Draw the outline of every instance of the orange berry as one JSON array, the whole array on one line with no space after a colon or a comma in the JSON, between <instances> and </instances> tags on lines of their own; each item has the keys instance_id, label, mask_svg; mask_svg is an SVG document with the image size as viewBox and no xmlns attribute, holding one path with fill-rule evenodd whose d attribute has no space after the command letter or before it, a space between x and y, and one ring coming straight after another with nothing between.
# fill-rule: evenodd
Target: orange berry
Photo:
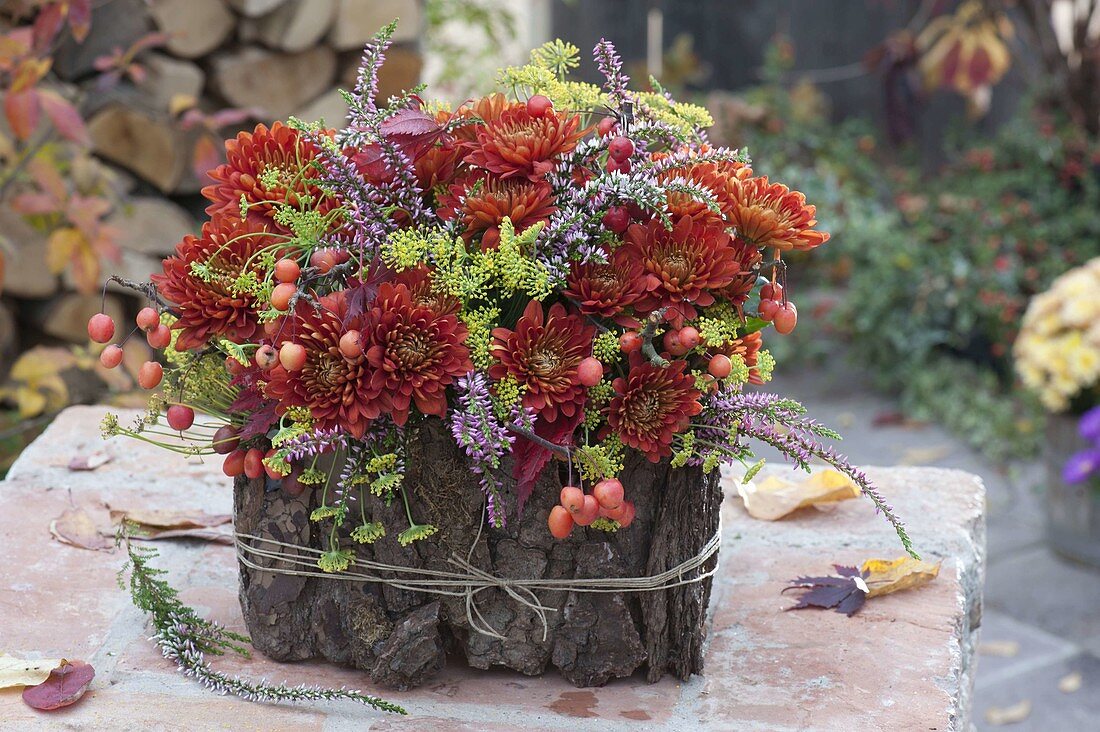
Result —
<instances>
[{"instance_id":1,"label":"orange berry","mask_svg":"<svg viewBox=\"0 0 1100 732\"><path fill-rule=\"evenodd\" d=\"M578 367L578 380L580 384L586 387L591 387L596 385L603 378L603 367L600 361L593 357L587 357L581 361Z\"/></svg>"},{"instance_id":2,"label":"orange berry","mask_svg":"<svg viewBox=\"0 0 1100 732\"><path fill-rule=\"evenodd\" d=\"M548 527L551 534L558 539L563 539L570 535L575 522L574 517L562 506L558 505L553 507L550 512L548 519Z\"/></svg>"},{"instance_id":3,"label":"orange berry","mask_svg":"<svg viewBox=\"0 0 1100 732\"><path fill-rule=\"evenodd\" d=\"M354 359L358 357L362 354L361 334L358 330L349 330L339 339L339 349L342 355L349 359Z\"/></svg>"},{"instance_id":4,"label":"orange berry","mask_svg":"<svg viewBox=\"0 0 1100 732\"><path fill-rule=\"evenodd\" d=\"M148 332L157 327L160 323L160 317L156 310L151 307L144 307L138 313L135 319L136 324L144 331Z\"/></svg>"},{"instance_id":5,"label":"orange berry","mask_svg":"<svg viewBox=\"0 0 1100 732\"><path fill-rule=\"evenodd\" d=\"M89 336L94 342L101 343L106 343L110 341L114 335L115 331L115 324L112 318L104 313L97 313L90 318L88 322L87 329Z\"/></svg>"},{"instance_id":6,"label":"orange berry","mask_svg":"<svg viewBox=\"0 0 1100 732\"><path fill-rule=\"evenodd\" d=\"M302 369L305 364L307 357L307 353L305 347L300 344L288 341L282 344L279 350L279 362L287 371L294 372Z\"/></svg>"},{"instance_id":7,"label":"orange berry","mask_svg":"<svg viewBox=\"0 0 1100 732\"><path fill-rule=\"evenodd\" d=\"M273 289L270 299L272 307L276 310L285 311L289 309L291 299L297 293L297 289L296 285L289 283L281 283Z\"/></svg>"},{"instance_id":8,"label":"orange berry","mask_svg":"<svg viewBox=\"0 0 1100 732\"><path fill-rule=\"evenodd\" d=\"M144 389L152 389L159 385L163 376L163 368L160 363L153 361L147 361L140 367L137 380L140 387Z\"/></svg>"},{"instance_id":9,"label":"orange berry","mask_svg":"<svg viewBox=\"0 0 1100 732\"><path fill-rule=\"evenodd\" d=\"M731 359L723 354L718 354L711 358L708 364L708 372L716 378L720 379L728 377L732 370L732 363Z\"/></svg>"},{"instance_id":10,"label":"orange berry","mask_svg":"<svg viewBox=\"0 0 1100 732\"><path fill-rule=\"evenodd\" d=\"M790 333L795 329L797 322L797 310L793 302L788 301L781 306L775 314L774 319L774 325L777 332L785 335Z\"/></svg>"},{"instance_id":11,"label":"orange berry","mask_svg":"<svg viewBox=\"0 0 1100 732\"><path fill-rule=\"evenodd\" d=\"M100 363L107 368L115 368L121 363L124 354L122 348L117 345L108 345L101 353L99 357Z\"/></svg>"},{"instance_id":12,"label":"orange berry","mask_svg":"<svg viewBox=\"0 0 1100 732\"><path fill-rule=\"evenodd\" d=\"M283 258L279 260L275 263L274 272L275 279L281 283L293 283L299 278L301 271L299 264L295 260Z\"/></svg>"},{"instance_id":13,"label":"orange berry","mask_svg":"<svg viewBox=\"0 0 1100 732\"><path fill-rule=\"evenodd\" d=\"M146 334L147 343L153 348L160 350L168 347L171 341L171 331L169 327L163 324L159 324Z\"/></svg>"},{"instance_id":14,"label":"orange berry","mask_svg":"<svg viewBox=\"0 0 1100 732\"><path fill-rule=\"evenodd\" d=\"M589 526L598 516L600 506L595 497L589 494L584 496L584 501L581 510L572 515L576 524L582 526Z\"/></svg>"},{"instance_id":15,"label":"orange berry","mask_svg":"<svg viewBox=\"0 0 1100 732\"><path fill-rule=\"evenodd\" d=\"M560 504L571 513L577 513L582 509L584 502L584 493L582 489L575 486L564 486L561 491L560 496Z\"/></svg>"},{"instance_id":16,"label":"orange berry","mask_svg":"<svg viewBox=\"0 0 1100 732\"><path fill-rule=\"evenodd\" d=\"M624 495L624 489L620 481L613 478L599 481L593 488L592 494L597 501L602 507L610 509L618 508L622 503Z\"/></svg>"}]
</instances>

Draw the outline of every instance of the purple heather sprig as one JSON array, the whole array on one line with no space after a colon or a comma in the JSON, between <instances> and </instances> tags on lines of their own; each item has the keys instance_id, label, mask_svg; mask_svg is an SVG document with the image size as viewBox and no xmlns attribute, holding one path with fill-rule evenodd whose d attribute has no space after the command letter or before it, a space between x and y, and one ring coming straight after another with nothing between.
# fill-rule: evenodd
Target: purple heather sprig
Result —
<instances>
[{"instance_id":1,"label":"purple heather sprig","mask_svg":"<svg viewBox=\"0 0 1100 732\"><path fill-rule=\"evenodd\" d=\"M593 55L600 72L605 78L604 88L614 108L620 107L623 101L631 98L628 86L630 79L622 70L622 61L613 44L605 38L601 38L593 50Z\"/></svg>"},{"instance_id":2,"label":"purple heather sprig","mask_svg":"<svg viewBox=\"0 0 1100 732\"><path fill-rule=\"evenodd\" d=\"M346 431L338 427L323 429L318 429L308 433L290 438L280 445L280 450L285 451L286 459L293 462L298 462L343 448L347 447L350 436Z\"/></svg>"}]
</instances>

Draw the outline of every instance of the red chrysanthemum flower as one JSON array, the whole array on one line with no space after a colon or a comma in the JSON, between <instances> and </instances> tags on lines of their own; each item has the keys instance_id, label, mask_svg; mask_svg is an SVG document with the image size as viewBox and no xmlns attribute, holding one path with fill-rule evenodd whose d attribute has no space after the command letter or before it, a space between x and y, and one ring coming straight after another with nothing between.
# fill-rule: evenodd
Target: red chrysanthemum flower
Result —
<instances>
[{"instance_id":1,"label":"red chrysanthemum flower","mask_svg":"<svg viewBox=\"0 0 1100 732\"><path fill-rule=\"evenodd\" d=\"M749 382L760 386L764 383L757 368L758 358L762 345L762 334L758 331L734 340L719 347L712 349L716 352L724 354L729 357L738 356L742 358L749 369Z\"/></svg>"},{"instance_id":2,"label":"red chrysanthemum flower","mask_svg":"<svg viewBox=\"0 0 1100 732\"><path fill-rule=\"evenodd\" d=\"M384 283L363 319L362 332L364 355L371 368L371 388L379 390L384 407L398 425L405 425L412 404L423 414L444 417L447 409L446 389L455 379L474 369L464 342L468 333L466 326L452 313L441 313L413 301L408 288L404 284Z\"/></svg>"},{"instance_id":3,"label":"red chrysanthemum flower","mask_svg":"<svg viewBox=\"0 0 1100 732\"><path fill-rule=\"evenodd\" d=\"M727 287L723 289L722 294L740 311L741 307L747 300L756 283L757 273L754 268L762 261L762 255L759 249L751 243L739 237L735 237L732 241L732 245L735 260L738 266L738 270L733 279Z\"/></svg>"},{"instance_id":4,"label":"red chrysanthemum flower","mask_svg":"<svg viewBox=\"0 0 1100 732\"><path fill-rule=\"evenodd\" d=\"M411 300L416 304L425 306L440 314L457 314L461 307L461 301L456 297L446 293L442 293L432 288L432 269L422 264L415 268L405 270L396 275L393 282L405 285L409 291Z\"/></svg>"},{"instance_id":5,"label":"red chrysanthemum flower","mask_svg":"<svg viewBox=\"0 0 1100 732\"><path fill-rule=\"evenodd\" d=\"M638 261L643 267L646 291L635 304L636 311L647 313L667 306L670 310L670 321L679 327L683 320L697 317L694 305L710 306L715 300L712 290L720 290L729 285L739 270L730 236L723 229L698 223L685 216L680 219L672 230L667 230L658 219L645 224L632 224L626 232L626 243L621 249L628 258Z\"/></svg>"},{"instance_id":6,"label":"red chrysanthemum flower","mask_svg":"<svg viewBox=\"0 0 1100 732\"><path fill-rule=\"evenodd\" d=\"M645 276L640 261L629 256L621 246L610 256L607 264L591 263L584 264L573 262L564 294L576 302L583 314L615 319L620 324L636 328L637 321L622 315L625 309L633 305L645 292Z\"/></svg>"},{"instance_id":7,"label":"red chrysanthemum flower","mask_svg":"<svg viewBox=\"0 0 1100 732\"><path fill-rule=\"evenodd\" d=\"M451 187L448 195L441 198L437 214L444 220L460 217L464 225L463 238L468 241L481 234L481 249L494 249L499 243L499 225L508 217L517 231L521 231L541 221L547 221L556 210L550 185L544 181L533 182L523 178L501 179L479 171L469 175Z\"/></svg>"},{"instance_id":8,"label":"red chrysanthemum flower","mask_svg":"<svg viewBox=\"0 0 1100 732\"><path fill-rule=\"evenodd\" d=\"M181 331L175 346L181 351L199 348L215 335L237 342L249 341L258 329L257 313L254 307L255 299L250 293L238 291L237 280L247 270L256 273L261 279L267 274L259 269L259 258L254 256L262 249L274 247L275 257L280 256L279 246L282 239L273 237L268 226L251 219L242 222L239 216L217 216L204 224L199 237L188 235L177 245L175 255L164 260L162 273L151 278L164 298L174 304L178 319L173 328ZM192 264L201 265L202 277L192 270Z\"/></svg>"},{"instance_id":9,"label":"red chrysanthemum flower","mask_svg":"<svg viewBox=\"0 0 1100 732\"><path fill-rule=\"evenodd\" d=\"M554 168L558 157L571 151L587 131L580 128L580 118L575 115L560 115L551 109L539 118L530 116L524 103L514 103L503 110L496 118L478 126L476 142L466 144L470 151L466 158L468 164L488 170L501 178L524 177L532 181L538 181Z\"/></svg>"},{"instance_id":10,"label":"red chrysanthemum flower","mask_svg":"<svg viewBox=\"0 0 1100 732\"><path fill-rule=\"evenodd\" d=\"M307 407L319 428L344 428L357 437L362 437L371 421L383 414L386 403L382 396L382 387L373 382L374 369L362 355L354 359L345 358L339 350L339 339L349 330L362 330L364 316L348 317L348 302L344 291L338 291L319 298L319 309L301 302L291 325L286 326L283 341L293 341L305 347L307 356L304 366L299 371L289 372L278 365L270 371L265 393L267 397L278 401L277 411L281 416L290 407Z\"/></svg>"},{"instance_id":11,"label":"red chrysanthemum flower","mask_svg":"<svg viewBox=\"0 0 1100 732\"><path fill-rule=\"evenodd\" d=\"M523 406L534 409L550 423L560 415L571 418L582 409L588 390L578 381L578 367L581 361L590 355L595 328L580 315L568 314L560 303L552 305L545 317L541 303L532 299L514 329L497 328L492 331L493 342L489 350L498 361L489 368L490 377L498 381L511 374L525 388Z\"/></svg>"},{"instance_id":12,"label":"red chrysanthemum flower","mask_svg":"<svg viewBox=\"0 0 1100 732\"><path fill-rule=\"evenodd\" d=\"M607 418L609 428L617 434L623 444L645 453L650 461L655 462L670 455L673 436L689 427L691 416L698 415L702 407L699 401L700 392L695 386L695 378L685 371L686 361L675 361L663 368L647 361L634 366L626 378L616 378L612 384L616 394L608 405Z\"/></svg>"},{"instance_id":13,"label":"red chrysanthemum flower","mask_svg":"<svg viewBox=\"0 0 1100 732\"><path fill-rule=\"evenodd\" d=\"M789 190L787 186L777 183L769 183L768 178L764 176L739 180L731 192L732 196L726 215L730 224L735 227L738 234L760 248L770 247L781 251L814 249L829 239L829 233L814 230L816 207L806 203L805 196L801 192Z\"/></svg>"},{"instance_id":14,"label":"red chrysanthemum flower","mask_svg":"<svg viewBox=\"0 0 1100 732\"><path fill-rule=\"evenodd\" d=\"M248 217L271 222L277 202L298 206L304 196L312 197L314 209L324 212L335 206L335 202L325 196L317 184L319 173L310 163L318 156L317 146L294 128L275 122L270 129L261 123L251 132L240 132L237 137L226 142L226 162L208 173L213 183L201 189L202 195L212 202L205 211L211 216L221 213L240 218L242 195L249 206ZM320 134L332 136L333 132L327 129Z\"/></svg>"},{"instance_id":15,"label":"red chrysanthemum flower","mask_svg":"<svg viewBox=\"0 0 1100 732\"><path fill-rule=\"evenodd\" d=\"M503 93L493 93L470 103L462 105L455 113L455 118L459 121L468 121L472 123L454 125L453 134L458 141L468 143L476 143L478 130L484 125L496 121L504 111L519 104L509 101Z\"/></svg>"}]
</instances>

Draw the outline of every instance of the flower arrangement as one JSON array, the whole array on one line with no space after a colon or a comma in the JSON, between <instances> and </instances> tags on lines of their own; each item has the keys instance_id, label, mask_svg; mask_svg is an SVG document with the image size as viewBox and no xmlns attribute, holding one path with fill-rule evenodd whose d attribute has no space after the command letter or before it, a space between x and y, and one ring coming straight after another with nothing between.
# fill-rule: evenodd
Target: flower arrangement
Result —
<instances>
[{"instance_id":1,"label":"flower arrangement","mask_svg":"<svg viewBox=\"0 0 1100 732\"><path fill-rule=\"evenodd\" d=\"M322 492L310 519L331 528L319 568L333 573L348 568L354 545L388 540L383 524L364 510L368 494L404 506L409 526L395 538L402 546L431 537L441 527L416 520L403 487L407 439L423 420L443 420L480 481L489 524L501 528L521 513L539 475L556 455L565 459L570 477L548 519L547 531L563 539L577 526L612 532L629 529L635 514L629 482L619 480L627 454L710 472L727 463L752 464L751 438L775 445L802 467L818 458L849 474L886 515L911 551L903 526L864 475L819 441L837 435L813 421L791 400L751 390L769 380L774 364L762 337L769 324L781 335L795 329L798 313L786 287L784 254L814 249L829 240L802 194L754 173L746 153L706 143L707 110L674 100L653 81L654 92L631 91L611 43L596 44L594 58L606 80L602 87L570 80L579 50L558 40L533 51L530 64L500 71L502 90L452 109L423 99L421 87L376 105L376 75L394 25L368 43L344 130L293 120L241 133L226 144L227 163L210 172L208 219L197 236L187 236L144 290L152 302L137 315L137 325L168 365L152 359L141 368L141 386L165 389L135 427L108 416L103 432L157 441L185 454L221 454L226 475L276 479L288 495ZM88 324L92 340L108 344L115 334L111 318L98 314ZM116 343L101 352L104 365L118 365L122 353Z\"/></svg>"},{"instance_id":2,"label":"flower arrangement","mask_svg":"<svg viewBox=\"0 0 1100 732\"><path fill-rule=\"evenodd\" d=\"M1100 257L1057 277L1048 291L1033 298L1026 312L1014 349L1017 371L1025 386L1037 393L1044 405L1052 411L1059 412L1074 408L1075 404L1089 406L1096 403L1100 386L1100 300L1095 296L1100 290Z\"/></svg>"}]
</instances>

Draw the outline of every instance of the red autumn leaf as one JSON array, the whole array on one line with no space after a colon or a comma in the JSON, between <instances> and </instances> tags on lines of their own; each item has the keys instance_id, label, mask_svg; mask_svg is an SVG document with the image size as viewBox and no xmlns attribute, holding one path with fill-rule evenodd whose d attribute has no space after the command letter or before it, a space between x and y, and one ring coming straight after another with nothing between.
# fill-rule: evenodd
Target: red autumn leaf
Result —
<instances>
[{"instance_id":1,"label":"red autumn leaf","mask_svg":"<svg viewBox=\"0 0 1100 732\"><path fill-rule=\"evenodd\" d=\"M197 139L192 152L192 169L195 176L202 182L207 182L209 172L222 163L222 157L218 147L210 136L202 135Z\"/></svg>"},{"instance_id":2,"label":"red autumn leaf","mask_svg":"<svg viewBox=\"0 0 1100 732\"><path fill-rule=\"evenodd\" d=\"M11 209L24 216L45 215L58 212L61 206L60 202L49 193L40 192L34 193L29 192L16 195L11 201Z\"/></svg>"},{"instance_id":3,"label":"red autumn leaf","mask_svg":"<svg viewBox=\"0 0 1100 732\"><path fill-rule=\"evenodd\" d=\"M82 118L76 108L59 94L52 90L40 90L39 95L42 107L51 122L62 137L81 146L90 146L91 142L87 129Z\"/></svg>"},{"instance_id":4,"label":"red autumn leaf","mask_svg":"<svg viewBox=\"0 0 1100 732\"><path fill-rule=\"evenodd\" d=\"M95 676L94 668L85 662L78 661L63 661L61 666L51 671L47 680L39 685L25 688L22 694L23 701L28 705L39 710L48 711L71 705L80 699Z\"/></svg>"},{"instance_id":5,"label":"red autumn leaf","mask_svg":"<svg viewBox=\"0 0 1100 732\"><path fill-rule=\"evenodd\" d=\"M47 49L53 42L61 28L64 18L61 2L52 2L43 7L35 19L33 26L33 48L40 50Z\"/></svg>"},{"instance_id":6,"label":"red autumn leaf","mask_svg":"<svg viewBox=\"0 0 1100 732\"><path fill-rule=\"evenodd\" d=\"M513 477L516 481L517 509L521 514L525 502L532 492L540 474L553 455L551 450L521 436L517 436L513 448L514 461L513 468ZM583 411L577 410L573 417L559 416L553 423L542 419L535 420L534 431L536 435L554 444L566 445L571 443L573 432L583 419Z\"/></svg>"},{"instance_id":7,"label":"red autumn leaf","mask_svg":"<svg viewBox=\"0 0 1100 732\"><path fill-rule=\"evenodd\" d=\"M9 92L4 100L4 110L9 125L18 140L27 140L33 133L38 124L41 110L39 93L33 89L20 92Z\"/></svg>"},{"instance_id":8,"label":"red autumn leaf","mask_svg":"<svg viewBox=\"0 0 1100 732\"><path fill-rule=\"evenodd\" d=\"M78 43L82 43L86 38L89 32L92 18L92 0L70 0L69 5L68 19L71 31L74 38Z\"/></svg>"},{"instance_id":9,"label":"red autumn leaf","mask_svg":"<svg viewBox=\"0 0 1100 732\"><path fill-rule=\"evenodd\" d=\"M791 581L791 585L782 591L786 592L792 590L808 590L801 595L797 603L788 609L801 609L809 607L832 608L837 612L851 616L863 606L868 594L868 589L864 576L858 568L833 565L837 572L837 576L811 577L801 577Z\"/></svg>"}]
</instances>

